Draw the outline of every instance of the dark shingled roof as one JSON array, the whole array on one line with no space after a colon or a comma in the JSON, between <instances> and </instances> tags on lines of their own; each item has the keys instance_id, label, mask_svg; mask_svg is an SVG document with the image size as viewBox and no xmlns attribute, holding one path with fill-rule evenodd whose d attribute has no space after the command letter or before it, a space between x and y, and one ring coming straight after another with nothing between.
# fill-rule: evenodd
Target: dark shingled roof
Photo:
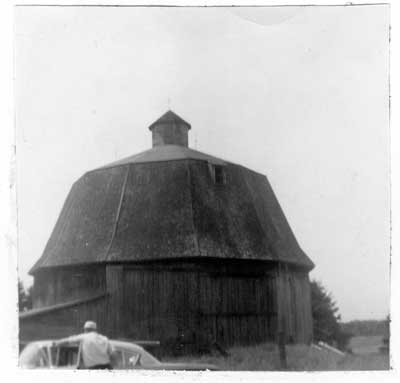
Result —
<instances>
[{"instance_id":1,"label":"dark shingled roof","mask_svg":"<svg viewBox=\"0 0 400 383\"><path fill-rule=\"evenodd\" d=\"M314 265L298 245L275 195L266 177L241 166L230 163L184 147L170 146L157 147L126 159L87 173L73 185L42 256L32 269L31 273L46 267L82 264L155 260L178 258L209 257L223 259L255 259L269 261L280 261L300 266L310 270ZM212 164L222 165L226 175L226 183L222 185L215 184L212 175Z\"/></svg>"},{"instance_id":2,"label":"dark shingled roof","mask_svg":"<svg viewBox=\"0 0 400 383\"><path fill-rule=\"evenodd\" d=\"M149 126L149 130L152 130L155 125L164 124L182 124L186 125L188 129L191 129L191 125L176 114L173 111L169 110L157 120L154 122Z\"/></svg>"}]
</instances>

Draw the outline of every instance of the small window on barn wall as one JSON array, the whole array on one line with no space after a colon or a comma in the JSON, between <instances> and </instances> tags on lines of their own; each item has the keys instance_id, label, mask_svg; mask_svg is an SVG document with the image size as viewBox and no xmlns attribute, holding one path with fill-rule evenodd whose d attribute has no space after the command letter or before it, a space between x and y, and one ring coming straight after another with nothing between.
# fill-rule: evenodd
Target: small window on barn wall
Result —
<instances>
[{"instance_id":1,"label":"small window on barn wall","mask_svg":"<svg viewBox=\"0 0 400 383\"><path fill-rule=\"evenodd\" d=\"M78 289L84 286L84 274L80 273L74 273L72 276L72 285L71 287L75 289Z\"/></svg>"},{"instance_id":2,"label":"small window on barn wall","mask_svg":"<svg viewBox=\"0 0 400 383\"><path fill-rule=\"evenodd\" d=\"M225 167L222 165L211 165L210 163L210 167L211 175L213 180L216 185L222 185L226 184L226 176Z\"/></svg>"}]
</instances>

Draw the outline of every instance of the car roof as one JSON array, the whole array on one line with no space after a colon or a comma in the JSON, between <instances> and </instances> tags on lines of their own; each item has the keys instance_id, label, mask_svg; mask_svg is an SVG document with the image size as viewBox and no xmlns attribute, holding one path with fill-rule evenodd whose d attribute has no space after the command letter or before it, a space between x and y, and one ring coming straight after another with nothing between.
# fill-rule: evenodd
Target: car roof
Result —
<instances>
[{"instance_id":1,"label":"car roof","mask_svg":"<svg viewBox=\"0 0 400 383\"><path fill-rule=\"evenodd\" d=\"M25 346L36 345L40 347L44 347L52 345L50 344L55 340L38 340L37 341L27 342Z\"/></svg>"}]
</instances>

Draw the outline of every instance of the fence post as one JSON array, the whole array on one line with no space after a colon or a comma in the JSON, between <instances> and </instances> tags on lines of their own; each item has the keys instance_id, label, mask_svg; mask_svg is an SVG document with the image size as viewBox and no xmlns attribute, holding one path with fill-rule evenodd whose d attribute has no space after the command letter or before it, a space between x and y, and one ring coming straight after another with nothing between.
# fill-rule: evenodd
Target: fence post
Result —
<instances>
[{"instance_id":1,"label":"fence post","mask_svg":"<svg viewBox=\"0 0 400 383\"><path fill-rule=\"evenodd\" d=\"M287 368L287 361L286 348L286 344L285 333L282 331L280 331L278 335L278 340L279 354L280 364L281 370L286 370Z\"/></svg>"}]
</instances>

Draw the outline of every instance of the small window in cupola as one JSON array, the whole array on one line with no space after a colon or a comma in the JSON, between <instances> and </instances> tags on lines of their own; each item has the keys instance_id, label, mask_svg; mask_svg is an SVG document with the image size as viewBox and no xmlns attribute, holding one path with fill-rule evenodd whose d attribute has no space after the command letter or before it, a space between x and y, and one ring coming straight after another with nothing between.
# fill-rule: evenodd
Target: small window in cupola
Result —
<instances>
[{"instance_id":1,"label":"small window in cupola","mask_svg":"<svg viewBox=\"0 0 400 383\"><path fill-rule=\"evenodd\" d=\"M225 167L222 165L210 165L210 167L212 178L215 184L218 185L222 185L226 184L226 176Z\"/></svg>"}]
</instances>

